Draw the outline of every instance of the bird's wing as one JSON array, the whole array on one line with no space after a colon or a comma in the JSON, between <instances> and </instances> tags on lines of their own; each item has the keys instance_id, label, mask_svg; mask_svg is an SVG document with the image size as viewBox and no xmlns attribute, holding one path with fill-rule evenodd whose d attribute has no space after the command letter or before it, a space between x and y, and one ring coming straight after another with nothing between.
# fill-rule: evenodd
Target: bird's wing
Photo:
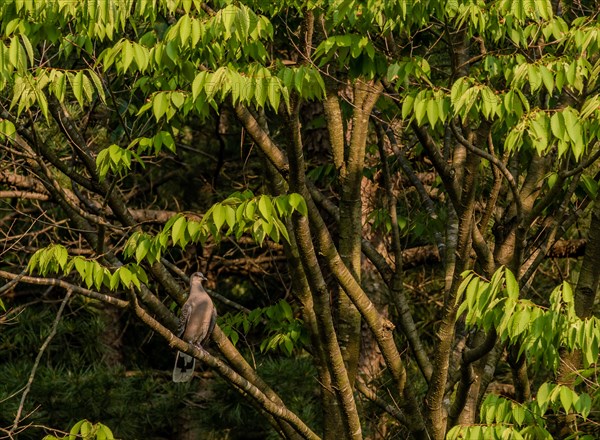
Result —
<instances>
[{"instance_id":1,"label":"bird's wing","mask_svg":"<svg viewBox=\"0 0 600 440\"><path fill-rule=\"evenodd\" d=\"M205 341L208 340L213 331L216 324L217 314L216 309L213 305L212 310L212 312L211 317L208 328L206 334L204 338L201 342L203 345Z\"/></svg>"},{"instance_id":2,"label":"bird's wing","mask_svg":"<svg viewBox=\"0 0 600 440\"><path fill-rule=\"evenodd\" d=\"M188 302L186 302L182 308L181 311L178 327L177 331L178 337L180 337L181 338L185 331L192 311L192 305Z\"/></svg>"},{"instance_id":3,"label":"bird's wing","mask_svg":"<svg viewBox=\"0 0 600 440\"><path fill-rule=\"evenodd\" d=\"M184 339L196 345L201 345L209 333L214 307L208 295L203 295L205 296L195 298L191 303L190 316L183 335Z\"/></svg>"}]
</instances>

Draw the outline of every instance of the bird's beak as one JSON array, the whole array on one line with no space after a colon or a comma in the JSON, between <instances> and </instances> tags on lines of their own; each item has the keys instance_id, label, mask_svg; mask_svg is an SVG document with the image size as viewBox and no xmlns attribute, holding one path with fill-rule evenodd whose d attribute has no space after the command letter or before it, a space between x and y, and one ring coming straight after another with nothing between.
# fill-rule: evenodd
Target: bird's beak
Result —
<instances>
[{"instance_id":1,"label":"bird's beak","mask_svg":"<svg viewBox=\"0 0 600 440\"><path fill-rule=\"evenodd\" d=\"M203 281L207 281L207 279L205 275L201 274L200 277L201 280Z\"/></svg>"}]
</instances>

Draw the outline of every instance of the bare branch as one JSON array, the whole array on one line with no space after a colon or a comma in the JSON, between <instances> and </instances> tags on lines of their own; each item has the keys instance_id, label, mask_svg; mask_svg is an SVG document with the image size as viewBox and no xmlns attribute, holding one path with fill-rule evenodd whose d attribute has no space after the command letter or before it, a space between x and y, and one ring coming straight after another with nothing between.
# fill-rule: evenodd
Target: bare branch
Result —
<instances>
[{"instance_id":1,"label":"bare branch","mask_svg":"<svg viewBox=\"0 0 600 440\"><path fill-rule=\"evenodd\" d=\"M68 289L66 294L61 304L54 320L49 334L40 348L35 360L25 388L21 397L21 400L11 429L8 435L11 435L17 429L25 402L26 398L30 391L36 373L43 354L53 338L56 335L57 327L65 307L72 293L72 290Z\"/></svg>"},{"instance_id":2,"label":"bare branch","mask_svg":"<svg viewBox=\"0 0 600 440\"><path fill-rule=\"evenodd\" d=\"M38 285L57 286L78 294L107 303L120 308L125 308L128 306L128 302L109 295L93 291L67 282L63 280L52 278L46 278L27 276L20 274L16 274L2 270L0 270L0 277L9 280L18 280L24 283Z\"/></svg>"},{"instance_id":3,"label":"bare branch","mask_svg":"<svg viewBox=\"0 0 600 440\"><path fill-rule=\"evenodd\" d=\"M362 395L385 411L401 423L407 426L409 425L407 420L403 413L397 408L391 405L384 400L377 396L376 392L370 388L359 379L356 383L356 388Z\"/></svg>"}]
</instances>

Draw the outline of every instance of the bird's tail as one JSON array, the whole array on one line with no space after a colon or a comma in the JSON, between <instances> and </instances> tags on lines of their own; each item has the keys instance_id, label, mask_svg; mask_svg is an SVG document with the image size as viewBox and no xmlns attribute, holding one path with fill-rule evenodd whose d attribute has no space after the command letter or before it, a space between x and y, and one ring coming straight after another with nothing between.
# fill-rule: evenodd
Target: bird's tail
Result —
<instances>
[{"instance_id":1,"label":"bird's tail","mask_svg":"<svg viewBox=\"0 0 600 440\"><path fill-rule=\"evenodd\" d=\"M187 382L191 380L194 372L195 366L195 358L192 357L184 353L178 351L177 353L175 365L173 371L173 382Z\"/></svg>"}]
</instances>

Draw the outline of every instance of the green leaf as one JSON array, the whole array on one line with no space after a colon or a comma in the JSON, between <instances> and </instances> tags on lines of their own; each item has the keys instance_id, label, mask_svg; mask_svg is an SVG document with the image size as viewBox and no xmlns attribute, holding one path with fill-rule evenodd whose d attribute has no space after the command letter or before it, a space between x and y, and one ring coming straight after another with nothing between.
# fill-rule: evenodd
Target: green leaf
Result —
<instances>
[{"instance_id":1,"label":"green leaf","mask_svg":"<svg viewBox=\"0 0 600 440\"><path fill-rule=\"evenodd\" d=\"M542 65L539 66L539 71L541 75L542 80L549 94L552 95L554 86L554 78L552 73L546 66Z\"/></svg>"},{"instance_id":2,"label":"green leaf","mask_svg":"<svg viewBox=\"0 0 600 440\"><path fill-rule=\"evenodd\" d=\"M224 206L220 204L216 204L213 208L212 215L213 221L218 231L226 221L226 215L225 208Z\"/></svg>"},{"instance_id":3,"label":"green leaf","mask_svg":"<svg viewBox=\"0 0 600 440\"><path fill-rule=\"evenodd\" d=\"M133 43L134 60L135 60L137 66L140 71L145 71L148 66L149 62L149 55L148 50L139 44Z\"/></svg>"},{"instance_id":4,"label":"green leaf","mask_svg":"<svg viewBox=\"0 0 600 440\"><path fill-rule=\"evenodd\" d=\"M84 280L88 289L90 289L94 284L94 262L90 261L86 261L85 264L85 280Z\"/></svg>"},{"instance_id":5,"label":"green leaf","mask_svg":"<svg viewBox=\"0 0 600 440\"><path fill-rule=\"evenodd\" d=\"M600 108L600 95L595 95L586 99L586 100L582 106L580 111L580 115L579 115L582 120L587 118L598 111Z\"/></svg>"},{"instance_id":6,"label":"green leaf","mask_svg":"<svg viewBox=\"0 0 600 440\"><path fill-rule=\"evenodd\" d=\"M268 90L267 88L268 99L271 106L275 111L278 111L280 100L281 95L280 90L281 92L281 86L277 77L271 77L268 81Z\"/></svg>"},{"instance_id":7,"label":"green leaf","mask_svg":"<svg viewBox=\"0 0 600 440\"><path fill-rule=\"evenodd\" d=\"M6 138L10 139L14 139L14 136L16 132L16 129L13 123L7 120L0 120L0 139Z\"/></svg>"},{"instance_id":8,"label":"green leaf","mask_svg":"<svg viewBox=\"0 0 600 440\"><path fill-rule=\"evenodd\" d=\"M532 92L537 91L541 87L542 83L542 76L538 68L535 64L528 64L528 74L530 87Z\"/></svg>"},{"instance_id":9,"label":"green leaf","mask_svg":"<svg viewBox=\"0 0 600 440\"><path fill-rule=\"evenodd\" d=\"M416 121L419 126L423 124L422 123L427 111L427 101L425 100L421 97L417 96L415 100L414 107L414 113Z\"/></svg>"},{"instance_id":10,"label":"green leaf","mask_svg":"<svg viewBox=\"0 0 600 440\"><path fill-rule=\"evenodd\" d=\"M12 65L16 68L18 68L20 59L19 54L20 51L18 37L13 37L12 36L10 45L8 55L9 53L9 60Z\"/></svg>"},{"instance_id":11,"label":"green leaf","mask_svg":"<svg viewBox=\"0 0 600 440\"><path fill-rule=\"evenodd\" d=\"M129 288L131 284L132 279L132 275L130 270L127 267L123 266L117 270L119 277L124 287Z\"/></svg>"},{"instance_id":12,"label":"green leaf","mask_svg":"<svg viewBox=\"0 0 600 440\"><path fill-rule=\"evenodd\" d=\"M83 108L84 104L83 99L83 71L79 70L75 76L69 74L69 78L71 81L72 90L81 108Z\"/></svg>"},{"instance_id":13,"label":"green leaf","mask_svg":"<svg viewBox=\"0 0 600 440\"><path fill-rule=\"evenodd\" d=\"M68 253L66 249L61 245L57 245L53 247L53 249L54 257L61 268L62 269L64 269L68 259Z\"/></svg>"},{"instance_id":14,"label":"green leaf","mask_svg":"<svg viewBox=\"0 0 600 440\"><path fill-rule=\"evenodd\" d=\"M89 78L82 72L82 87L88 102L92 102L93 98L93 87L91 82Z\"/></svg>"},{"instance_id":15,"label":"green leaf","mask_svg":"<svg viewBox=\"0 0 600 440\"><path fill-rule=\"evenodd\" d=\"M80 430L83 424L87 422L87 420L83 419L85 420L81 420L74 425L73 426L70 431L70 434L68 440L76 440L77 436L80 432Z\"/></svg>"},{"instance_id":16,"label":"green leaf","mask_svg":"<svg viewBox=\"0 0 600 440\"><path fill-rule=\"evenodd\" d=\"M196 240L201 229L201 223L194 221L190 221L187 223L188 233L192 239L192 240Z\"/></svg>"},{"instance_id":17,"label":"green leaf","mask_svg":"<svg viewBox=\"0 0 600 440\"><path fill-rule=\"evenodd\" d=\"M148 284L148 277L146 273L141 266L132 265L130 266L132 271L135 275L136 286L140 289L139 281L144 282L142 283Z\"/></svg>"},{"instance_id":18,"label":"green leaf","mask_svg":"<svg viewBox=\"0 0 600 440\"><path fill-rule=\"evenodd\" d=\"M97 74L93 70L89 69L86 71L94 84L99 97L104 104L106 102L104 90L102 83L102 82ZM64 79L63 80L63 85L64 83ZM64 74L63 77L64 78Z\"/></svg>"},{"instance_id":19,"label":"green leaf","mask_svg":"<svg viewBox=\"0 0 600 440\"><path fill-rule=\"evenodd\" d=\"M102 284L104 279L104 269L98 262L94 262L93 269L93 275L94 285L96 289L96 290L100 290Z\"/></svg>"},{"instance_id":20,"label":"green leaf","mask_svg":"<svg viewBox=\"0 0 600 440\"><path fill-rule=\"evenodd\" d=\"M513 273L507 268L505 270L505 276L507 293L508 297L514 301L518 300L519 292L519 286Z\"/></svg>"},{"instance_id":21,"label":"green leaf","mask_svg":"<svg viewBox=\"0 0 600 440\"><path fill-rule=\"evenodd\" d=\"M306 216L308 215L306 203L304 199L300 194L296 193L293 193L289 194L289 200L290 206L300 213L301 215Z\"/></svg>"},{"instance_id":22,"label":"green leaf","mask_svg":"<svg viewBox=\"0 0 600 440\"><path fill-rule=\"evenodd\" d=\"M574 405L577 412L582 416L584 420L586 420L591 411L592 407L592 400L590 396L586 393L582 393L577 400Z\"/></svg>"},{"instance_id":23,"label":"green leaf","mask_svg":"<svg viewBox=\"0 0 600 440\"><path fill-rule=\"evenodd\" d=\"M258 206L259 210L259 211L265 220L270 220L272 216L273 210L273 206L271 201L269 197L265 195L262 195L259 200Z\"/></svg>"},{"instance_id":24,"label":"green leaf","mask_svg":"<svg viewBox=\"0 0 600 440\"><path fill-rule=\"evenodd\" d=\"M566 413L570 413L569 412L573 403L574 393L568 386L561 385L560 388L560 398L561 404L563 407Z\"/></svg>"},{"instance_id":25,"label":"green leaf","mask_svg":"<svg viewBox=\"0 0 600 440\"><path fill-rule=\"evenodd\" d=\"M254 220L254 217L256 209L256 204L254 200L249 200L246 206L244 214L247 220Z\"/></svg>"},{"instance_id":26,"label":"green leaf","mask_svg":"<svg viewBox=\"0 0 600 440\"><path fill-rule=\"evenodd\" d=\"M512 416L514 420L518 426L522 426L525 419L525 410L522 405L516 404L515 404L512 409Z\"/></svg>"},{"instance_id":27,"label":"green leaf","mask_svg":"<svg viewBox=\"0 0 600 440\"><path fill-rule=\"evenodd\" d=\"M530 312L526 309L521 309L516 312L513 316L511 320L510 329L510 334L511 338L514 338L522 333L527 329L530 324Z\"/></svg>"},{"instance_id":28,"label":"green leaf","mask_svg":"<svg viewBox=\"0 0 600 440\"><path fill-rule=\"evenodd\" d=\"M234 208L230 206L225 206L225 216L226 222L230 229L233 229L236 224L236 212Z\"/></svg>"},{"instance_id":29,"label":"green leaf","mask_svg":"<svg viewBox=\"0 0 600 440\"><path fill-rule=\"evenodd\" d=\"M136 251L135 257L138 264L142 261L147 254L151 247L151 243L150 240L146 239L142 239L138 244Z\"/></svg>"},{"instance_id":30,"label":"green leaf","mask_svg":"<svg viewBox=\"0 0 600 440\"><path fill-rule=\"evenodd\" d=\"M458 99L455 105L455 112L465 118L467 117L471 109L476 102L479 98L480 87L471 87L466 90Z\"/></svg>"},{"instance_id":31,"label":"green leaf","mask_svg":"<svg viewBox=\"0 0 600 440\"><path fill-rule=\"evenodd\" d=\"M266 78L255 78L255 86L254 97L256 101L256 105L260 108L260 107L264 107L267 97L268 91L268 83Z\"/></svg>"},{"instance_id":32,"label":"green leaf","mask_svg":"<svg viewBox=\"0 0 600 440\"><path fill-rule=\"evenodd\" d=\"M159 135L163 145L170 151L174 153L176 152L176 145L174 140L170 132L165 131L161 131L158 135L158 137Z\"/></svg>"},{"instance_id":33,"label":"green leaf","mask_svg":"<svg viewBox=\"0 0 600 440\"><path fill-rule=\"evenodd\" d=\"M409 115L413 112L415 97L411 95L406 95L404 99L402 106L402 117L403 119L407 119Z\"/></svg>"},{"instance_id":34,"label":"green leaf","mask_svg":"<svg viewBox=\"0 0 600 440\"><path fill-rule=\"evenodd\" d=\"M122 55L123 67L123 71L125 71L126 72L134 59L134 49L132 43L128 41L124 41L123 44Z\"/></svg>"},{"instance_id":35,"label":"green leaf","mask_svg":"<svg viewBox=\"0 0 600 440\"><path fill-rule=\"evenodd\" d=\"M438 107L438 105L435 99L431 99L427 101L427 106L426 110L427 114L427 118L431 126L434 127L439 118Z\"/></svg>"},{"instance_id":36,"label":"green leaf","mask_svg":"<svg viewBox=\"0 0 600 440\"><path fill-rule=\"evenodd\" d=\"M181 241L183 246L183 240L185 236L186 224L187 223L185 217L182 216L177 219L174 224L172 230L172 238L173 244L177 244Z\"/></svg>"},{"instance_id":37,"label":"green leaf","mask_svg":"<svg viewBox=\"0 0 600 440\"><path fill-rule=\"evenodd\" d=\"M496 97L492 91L488 87L484 87L481 91L481 108L483 116L487 119L492 119L496 111L496 108L498 103Z\"/></svg>"},{"instance_id":38,"label":"green leaf","mask_svg":"<svg viewBox=\"0 0 600 440\"><path fill-rule=\"evenodd\" d=\"M167 231L172 228L173 225L178 219L182 217L182 214L177 214L173 216L166 222L166 223L163 229L165 231Z\"/></svg>"},{"instance_id":39,"label":"green leaf","mask_svg":"<svg viewBox=\"0 0 600 440\"><path fill-rule=\"evenodd\" d=\"M285 239L289 244L290 240L288 232L285 225L284 225L282 221L277 218L274 218L274 224L276 228L279 232ZM277 241L279 240L274 240Z\"/></svg>"},{"instance_id":40,"label":"green leaf","mask_svg":"<svg viewBox=\"0 0 600 440\"><path fill-rule=\"evenodd\" d=\"M570 304L574 302L574 297L573 292L571 286L568 282L564 281L562 287L562 297L564 302L568 304Z\"/></svg>"},{"instance_id":41,"label":"green leaf","mask_svg":"<svg viewBox=\"0 0 600 440\"><path fill-rule=\"evenodd\" d=\"M573 141L581 137L581 127L579 121L579 116L574 110L568 107L562 111L562 115L564 118L564 124L570 139Z\"/></svg>"},{"instance_id":42,"label":"green leaf","mask_svg":"<svg viewBox=\"0 0 600 440\"><path fill-rule=\"evenodd\" d=\"M185 14L180 18L179 23L179 35L182 46L185 46L187 43L192 31L192 25L191 20L189 15Z\"/></svg>"},{"instance_id":43,"label":"green leaf","mask_svg":"<svg viewBox=\"0 0 600 440\"><path fill-rule=\"evenodd\" d=\"M78 273L83 280L85 278L86 264L85 260L81 257L75 257L73 260L74 265Z\"/></svg>"},{"instance_id":44,"label":"green leaf","mask_svg":"<svg viewBox=\"0 0 600 440\"><path fill-rule=\"evenodd\" d=\"M169 98L167 93L163 92L159 92L154 95L153 102L153 113L157 121L166 113L169 107Z\"/></svg>"},{"instance_id":45,"label":"green leaf","mask_svg":"<svg viewBox=\"0 0 600 440\"><path fill-rule=\"evenodd\" d=\"M550 383L546 382L542 384L538 390L536 398L539 406L544 408L548 406L549 401L549 397L551 393L554 388Z\"/></svg>"},{"instance_id":46,"label":"green leaf","mask_svg":"<svg viewBox=\"0 0 600 440\"><path fill-rule=\"evenodd\" d=\"M20 24L21 24L21 19L19 18L15 18L11 20L5 25L5 27L4 32L5 36L10 36L18 29Z\"/></svg>"},{"instance_id":47,"label":"green leaf","mask_svg":"<svg viewBox=\"0 0 600 440\"><path fill-rule=\"evenodd\" d=\"M285 351L285 353L289 356L291 356L293 352L293 343L290 338L286 336L286 337L283 338L283 343Z\"/></svg>"},{"instance_id":48,"label":"green leaf","mask_svg":"<svg viewBox=\"0 0 600 440\"><path fill-rule=\"evenodd\" d=\"M563 68L561 67L556 71L555 76L555 85L559 92L562 92L562 90L566 80L566 76Z\"/></svg>"},{"instance_id":49,"label":"green leaf","mask_svg":"<svg viewBox=\"0 0 600 440\"><path fill-rule=\"evenodd\" d=\"M172 92L170 95L171 101L177 108L181 108L185 100L185 96L183 93L179 92Z\"/></svg>"},{"instance_id":50,"label":"green leaf","mask_svg":"<svg viewBox=\"0 0 600 440\"><path fill-rule=\"evenodd\" d=\"M599 183L591 177L587 175L582 175L581 177L581 181L585 190L589 196L593 199L596 199Z\"/></svg>"},{"instance_id":51,"label":"green leaf","mask_svg":"<svg viewBox=\"0 0 600 440\"><path fill-rule=\"evenodd\" d=\"M20 36L24 47L27 53L29 60L30 65L34 65L34 57L33 48L29 39L25 33L21 33Z\"/></svg>"},{"instance_id":52,"label":"green leaf","mask_svg":"<svg viewBox=\"0 0 600 440\"><path fill-rule=\"evenodd\" d=\"M552 134L557 138L564 141L567 137L566 131L565 122L562 112L557 112L550 118L551 128Z\"/></svg>"},{"instance_id":53,"label":"green leaf","mask_svg":"<svg viewBox=\"0 0 600 440\"><path fill-rule=\"evenodd\" d=\"M234 346L236 345L239 339L239 335L235 330L231 329L231 331L229 335L228 335L231 341Z\"/></svg>"},{"instance_id":54,"label":"green leaf","mask_svg":"<svg viewBox=\"0 0 600 440\"><path fill-rule=\"evenodd\" d=\"M206 82L207 77L207 73L206 71L202 71L197 75L192 83L192 96L194 100L196 100L200 93L200 92L204 90L204 86Z\"/></svg>"},{"instance_id":55,"label":"green leaf","mask_svg":"<svg viewBox=\"0 0 600 440\"><path fill-rule=\"evenodd\" d=\"M97 423L97 425L98 433L102 432L104 434L104 438L107 440L114 440L114 436L112 431L107 426L100 423Z\"/></svg>"},{"instance_id":56,"label":"green leaf","mask_svg":"<svg viewBox=\"0 0 600 440\"><path fill-rule=\"evenodd\" d=\"M293 320L293 313L291 307L287 301L283 300L282 299L279 303L279 304L283 313L283 317L288 320L291 321Z\"/></svg>"},{"instance_id":57,"label":"green leaf","mask_svg":"<svg viewBox=\"0 0 600 440\"><path fill-rule=\"evenodd\" d=\"M277 213L281 216L286 216L293 212L293 209L290 204L289 200L289 196L279 196L273 199L274 205L277 209Z\"/></svg>"},{"instance_id":58,"label":"green leaf","mask_svg":"<svg viewBox=\"0 0 600 440\"><path fill-rule=\"evenodd\" d=\"M451 89L450 97L452 106L457 107L457 104L460 98L464 95L465 91L469 88L470 84L469 85L469 80L464 77L461 77L455 81Z\"/></svg>"},{"instance_id":59,"label":"green leaf","mask_svg":"<svg viewBox=\"0 0 600 440\"><path fill-rule=\"evenodd\" d=\"M118 285L120 278L118 270L117 270L110 276L109 285L110 290L115 291L118 286Z\"/></svg>"}]
</instances>

